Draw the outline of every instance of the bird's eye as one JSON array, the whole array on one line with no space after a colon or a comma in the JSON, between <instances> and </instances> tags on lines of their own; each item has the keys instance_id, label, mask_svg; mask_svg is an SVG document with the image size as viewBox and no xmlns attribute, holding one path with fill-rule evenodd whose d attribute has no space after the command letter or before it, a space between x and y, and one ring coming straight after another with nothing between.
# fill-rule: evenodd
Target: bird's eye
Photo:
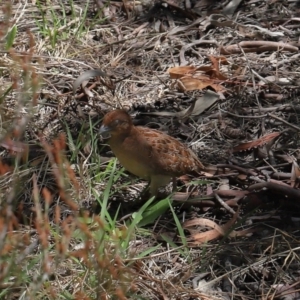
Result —
<instances>
[{"instance_id":1,"label":"bird's eye","mask_svg":"<svg viewBox=\"0 0 300 300\"><path fill-rule=\"evenodd\" d=\"M117 127L116 126L121 124L123 122L121 120L117 119L115 120L111 123L112 128L113 127Z\"/></svg>"}]
</instances>

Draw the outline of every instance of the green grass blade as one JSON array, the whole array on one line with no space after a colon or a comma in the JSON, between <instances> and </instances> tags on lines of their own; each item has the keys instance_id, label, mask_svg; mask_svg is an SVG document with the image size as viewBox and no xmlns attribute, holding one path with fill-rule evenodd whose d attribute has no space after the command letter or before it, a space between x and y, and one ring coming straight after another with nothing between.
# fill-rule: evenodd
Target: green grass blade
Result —
<instances>
[{"instance_id":1,"label":"green grass blade","mask_svg":"<svg viewBox=\"0 0 300 300\"><path fill-rule=\"evenodd\" d=\"M6 39L6 50L9 50L13 45L17 32L17 27L15 24L7 34Z\"/></svg>"}]
</instances>

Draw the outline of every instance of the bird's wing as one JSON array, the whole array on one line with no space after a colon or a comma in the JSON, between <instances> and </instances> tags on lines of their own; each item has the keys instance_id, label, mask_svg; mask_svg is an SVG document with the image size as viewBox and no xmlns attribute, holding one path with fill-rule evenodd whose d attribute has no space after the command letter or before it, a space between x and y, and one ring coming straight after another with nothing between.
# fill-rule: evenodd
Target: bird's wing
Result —
<instances>
[{"instance_id":1,"label":"bird's wing","mask_svg":"<svg viewBox=\"0 0 300 300\"><path fill-rule=\"evenodd\" d=\"M149 160L151 160L152 168L159 174L164 174L173 176L177 176L191 173L198 172L204 168L204 167L195 154L185 145L174 138L156 130L143 127L136 127L145 144L147 145Z\"/></svg>"}]
</instances>

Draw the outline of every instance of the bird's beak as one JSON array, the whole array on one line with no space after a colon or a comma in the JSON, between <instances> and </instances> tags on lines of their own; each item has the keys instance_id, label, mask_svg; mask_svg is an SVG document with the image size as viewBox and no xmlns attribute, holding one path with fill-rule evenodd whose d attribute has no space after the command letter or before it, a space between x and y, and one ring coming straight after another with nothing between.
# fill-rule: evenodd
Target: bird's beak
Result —
<instances>
[{"instance_id":1,"label":"bird's beak","mask_svg":"<svg viewBox=\"0 0 300 300\"><path fill-rule=\"evenodd\" d=\"M103 136L104 139L110 138L111 135L110 134L111 128L109 126L103 125L102 125L99 130L99 134L102 136Z\"/></svg>"}]
</instances>

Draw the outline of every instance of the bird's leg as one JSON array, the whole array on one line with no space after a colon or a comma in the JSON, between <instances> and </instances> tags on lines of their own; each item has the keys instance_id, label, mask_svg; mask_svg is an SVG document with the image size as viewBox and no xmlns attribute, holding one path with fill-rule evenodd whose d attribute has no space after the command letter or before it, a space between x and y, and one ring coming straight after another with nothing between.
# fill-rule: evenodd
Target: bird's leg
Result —
<instances>
[{"instance_id":1,"label":"bird's leg","mask_svg":"<svg viewBox=\"0 0 300 300\"><path fill-rule=\"evenodd\" d=\"M155 198L158 194L158 191L159 187L164 186L165 186L169 183L171 178L170 176L162 175L156 175L151 177L150 188L150 192L151 196L155 196Z\"/></svg>"},{"instance_id":2,"label":"bird's leg","mask_svg":"<svg viewBox=\"0 0 300 300\"><path fill-rule=\"evenodd\" d=\"M163 194L159 194L159 187L167 185L170 181L171 178L168 176L160 175L156 175L151 178L151 180L143 190L140 195L141 199L143 200L147 200L154 196L154 197L161 196L166 197L165 193ZM172 177L172 193L175 193L177 190L177 179L176 177Z\"/></svg>"},{"instance_id":3,"label":"bird's leg","mask_svg":"<svg viewBox=\"0 0 300 300\"><path fill-rule=\"evenodd\" d=\"M149 181L147 185L141 192L140 197L142 200L146 200L150 199L151 195L149 188L150 190L150 183Z\"/></svg>"},{"instance_id":4,"label":"bird's leg","mask_svg":"<svg viewBox=\"0 0 300 300\"><path fill-rule=\"evenodd\" d=\"M177 179L178 178L174 177L172 179L172 193L175 193L177 190Z\"/></svg>"}]
</instances>

